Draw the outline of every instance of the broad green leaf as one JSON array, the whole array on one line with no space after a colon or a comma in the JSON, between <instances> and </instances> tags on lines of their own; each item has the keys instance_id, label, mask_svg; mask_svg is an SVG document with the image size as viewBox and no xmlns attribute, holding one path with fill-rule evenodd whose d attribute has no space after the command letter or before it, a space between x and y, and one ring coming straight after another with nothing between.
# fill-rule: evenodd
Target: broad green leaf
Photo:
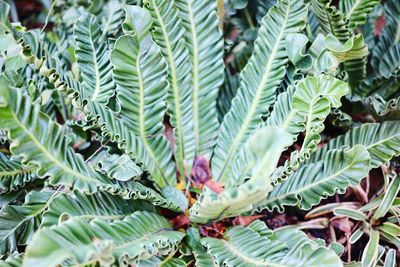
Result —
<instances>
[{"instance_id":1,"label":"broad green leaf","mask_svg":"<svg viewBox=\"0 0 400 267\"><path fill-rule=\"evenodd\" d=\"M400 176L396 176L391 182L388 188L385 193L381 203L377 210L375 212L372 218L372 220L376 220L382 217L384 217L391 207L391 206L394 201L400 190Z\"/></svg>"},{"instance_id":2,"label":"broad green leaf","mask_svg":"<svg viewBox=\"0 0 400 267\"><path fill-rule=\"evenodd\" d=\"M102 35L96 16L86 13L80 17L75 26L74 35L77 48L75 53L83 81L82 86L81 99L84 101L90 101L108 104L109 99L115 94L115 85L112 79L112 66L109 60L109 52L107 43Z\"/></svg>"},{"instance_id":3,"label":"broad green leaf","mask_svg":"<svg viewBox=\"0 0 400 267\"><path fill-rule=\"evenodd\" d=\"M222 34L219 28L217 9L217 1L211 0L198 1L194 0L178 0L174 2L179 12L182 19L182 24L186 31L185 35L188 49L190 53L191 72L193 89L192 96L193 125L195 144L195 155L198 156L202 155L210 159L217 136L219 126L216 109L216 101L218 90L224 79L223 44Z\"/></svg>"},{"instance_id":4,"label":"broad green leaf","mask_svg":"<svg viewBox=\"0 0 400 267\"><path fill-rule=\"evenodd\" d=\"M348 24L345 20L344 15L331 4L332 0L312 0L311 5L314 12L319 21L320 29L323 34L331 34L337 38L340 43L345 44L351 37L351 33L348 27ZM356 88L360 82L364 80L366 76L366 58L365 57L361 58L348 60L344 63L344 68L347 73L348 79L349 84L352 89Z\"/></svg>"},{"instance_id":5,"label":"broad green leaf","mask_svg":"<svg viewBox=\"0 0 400 267\"><path fill-rule=\"evenodd\" d=\"M256 210L259 211L266 209L271 210L276 209L283 212L285 206L297 206L301 209L307 210L319 203L323 199L336 193L344 193L347 187L359 184L362 178L366 176L370 167L370 158L367 150L362 145L356 145L350 149L338 150L333 150L326 154L324 159L315 163L304 165L296 172L288 177L285 181L275 186L271 193L262 201L256 205Z\"/></svg>"},{"instance_id":6,"label":"broad green leaf","mask_svg":"<svg viewBox=\"0 0 400 267\"><path fill-rule=\"evenodd\" d=\"M63 222L69 219L76 218L89 221L98 218L107 221L111 221L120 220L138 210L143 210L154 211L154 207L149 202L138 200L130 200L124 199L118 196L114 196L106 193L97 193L90 195L86 195L75 191L73 195L64 194L60 194L54 198L48 206L47 210L43 215L43 219L40 227L49 227Z\"/></svg>"},{"instance_id":7,"label":"broad green leaf","mask_svg":"<svg viewBox=\"0 0 400 267\"><path fill-rule=\"evenodd\" d=\"M307 70L311 67L312 63L312 59L310 55L304 53L305 48L309 40L308 39L306 35L302 34L289 34L286 38L286 49L288 56L290 60L294 65L297 69L306 70Z\"/></svg>"},{"instance_id":8,"label":"broad green leaf","mask_svg":"<svg viewBox=\"0 0 400 267\"><path fill-rule=\"evenodd\" d=\"M255 43L254 52L247 65L241 74L241 84L235 97L232 102L231 109L226 115L220 128L220 132L212 161L212 169L214 179L222 183L226 183L232 171L233 158L234 158L257 127L263 124L262 116L267 112L269 107L275 100L276 93L280 83L285 75L285 66L288 61L288 56L286 50L286 35L293 33L297 33L305 27L305 18L307 14L303 1L285 0L280 0L268 13L263 19L258 33L258 37Z\"/></svg>"},{"instance_id":9,"label":"broad green leaf","mask_svg":"<svg viewBox=\"0 0 400 267\"><path fill-rule=\"evenodd\" d=\"M332 108L339 108L341 105L340 99L350 91L346 83L327 75L321 75L317 77L307 77L299 82L296 87L291 104L291 108L282 125L284 127L290 127L292 133L295 127L300 132L305 131L304 139L300 150L292 153L289 160L275 172L273 180L279 180L284 179L294 171L299 168L300 164L310 158L311 154L317 150L317 146L321 139L320 134L324 128L324 121L329 114ZM298 136L293 135L293 141ZM281 112L279 109L277 112Z\"/></svg>"},{"instance_id":10,"label":"broad green leaf","mask_svg":"<svg viewBox=\"0 0 400 267\"><path fill-rule=\"evenodd\" d=\"M0 194L2 194L16 191L24 187L27 183L31 182L37 178L34 173L36 168L35 166L26 167L15 159L9 158L4 155L0 152Z\"/></svg>"},{"instance_id":11,"label":"broad green leaf","mask_svg":"<svg viewBox=\"0 0 400 267\"><path fill-rule=\"evenodd\" d=\"M100 159L98 160L97 164L101 172L105 174L109 177L120 181L139 180L143 172L137 164L129 158L129 156L125 154L120 156L116 154L112 154L104 153Z\"/></svg>"},{"instance_id":12,"label":"broad green leaf","mask_svg":"<svg viewBox=\"0 0 400 267\"><path fill-rule=\"evenodd\" d=\"M136 34L132 36L127 35L120 37L117 41L111 54L111 61L114 67L113 75L117 85L117 95L121 108L120 114L121 118L125 123L135 134L141 141L144 148L154 163L154 169L150 169L150 166L146 166L149 170L156 184L161 188L167 185L176 185L175 169L172 160L172 152L169 148L168 140L163 136L164 127L162 123L165 111L165 99L167 92L168 85L166 79L167 71L165 62L157 46L152 42L148 31L151 26L151 17L146 11L138 7L129 6L126 10L127 13L131 12L143 21L139 28L132 24L129 28Z\"/></svg>"},{"instance_id":13,"label":"broad green leaf","mask_svg":"<svg viewBox=\"0 0 400 267\"><path fill-rule=\"evenodd\" d=\"M26 245L30 240L34 232L39 228L42 216L42 214L47 208L53 192L49 191L44 191L40 192L32 191L26 197L23 205L7 205L3 206L0 212L0 251L2 255L16 250L18 245Z\"/></svg>"},{"instance_id":14,"label":"broad green leaf","mask_svg":"<svg viewBox=\"0 0 400 267\"><path fill-rule=\"evenodd\" d=\"M46 267L59 265L68 260L69 264L76 265L85 265L98 263L102 266L111 266L112 264L125 265L135 264L139 259L148 259L157 254L165 255L174 250L185 234L173 230L169 222L164 218L154 213L137 211L123 220L110 223L99 219L94 220L90 223L77 219L70 220L57 227L44 228L35 233L31 243L27 247L26 254L24 261L24 266Z\"/></svg>"},{"instance_id":15,"label":"broad green leaf","mask_svg":"<svg viewBox=\"0 0 400 267\"><path fill-rule=\"evenodd\" d=\"M144 5L150 12L154 21L154 30L152 34L154 40L161 49L161 51L167 63L168 69L168 77L169 87L167 101L168 113L171 117L171 123L174 127L175 147L175 157L179 171L182 176L189 176L195 153L195 134L193 131L193 109L192 105L193 95L193 91L191 85L191 67L189 51L186 46L185 33L185 29L179 16L179 12L174 5L174 1L152 0L145 0Z\"/></svg>"},{"instance_id":16,"label":"broad green leaf","mask_svg":"<svg viewBox=\"0 0 400 267\"><path fill-rule=\"evenodd\" d=\"M370 237L370 238L363 252L361 262L362 260L362 266L364 267L368 267L375 266L376 261L378 254L379 236L379 232L375 230L371 230Z\"/></svg>"},{"instance_id":17,"label":"broad green leaf","mask_svg":"<svg viewBox=\"0 0 400 267\"><path fill-rule=\"evenodd\" d=\"M390 160L391 158L400 155L400 147L397 145L400 141L400 121L389 121L381 124L375 123L368 123L353 129L346 133L330 141L315 153L310 160L313 162L323 159L328 151L332 149L338 149L344 147L352 147L358 144L364 146L368 151L371 157L371 168L375 168Z\"/></svg>"},{"instance_id":18,"label":"broad green leaf","mask_svg":"<svg viewBox=\"0 0 400 267\"><path fill-rule=\"evenodd\" d=\"M342 266L342 263L336 253L308 239L305 234L297 230L290 230L278 231L269 237L261 234L253 230L251 224L247 227L235 226L229 229L224 235L223 239L218 239L207 237L202 239L202 244L206 247L209 254L213 255L219 266L309 266Z\"/></svg>"},{"instance_id":19,"label":"broad green leaf","mask_svg":"<svg viewBox=\"0 0 400 267\"><path fill-rule=\"evenodd\" d=\"M281 154L291 141L290 135L280 128L267 126L256 131L248 141L239 160L243 160L244 169L247 172L242 172L246 180L225 188L223 192L217 194L209 188L205 187L197 202L190 208L190 215L191 221L201 223L207 223L209 220L235 216L251 210L255 202L260 201L271 190L270 177L276 166Z\"/></svg>"},{"instance_id":20,"label":"broad green leaf","mask_svg":"<svg viewBox=\"0 0 400 267\"><path fill-rule=\"evenodd\" d=\"M343 12L344 12L350 28L355 28L366 23L368 14L371 12L374 7L380 3L380 0L347 0L345 1L340 1L340 7Z\"/></svg>"}]
</instances>

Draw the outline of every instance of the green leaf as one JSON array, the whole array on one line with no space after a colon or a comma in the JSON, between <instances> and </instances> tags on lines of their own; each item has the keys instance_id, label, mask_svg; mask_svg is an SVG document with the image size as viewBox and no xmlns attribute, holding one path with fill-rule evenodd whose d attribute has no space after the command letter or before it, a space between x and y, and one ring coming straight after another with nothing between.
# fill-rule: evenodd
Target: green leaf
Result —
<instances>
[{"instance_id":1,"label":"green leaf","mask_svg":"<svg viewBox=\"0 0 400 267\"><path fill-rule=\"evenodd\" d=\"M147 166L156 184L161 188L167 185L176 185L175 167L172 161L172 152L169 148L168 140L163 136L164 127L162 123L165 111L165 100L168 85L166 79L167 72L166 65L158 48L151 40L148 29L151 27L151 17L146 11L138 7L128 6L126 12L131 12L142 20L141 28L130 25L130 29L134 31L135 35L131 36L127 35L120 37L117 41L111 55L111 61L114 67L113 73L117 86L117 95L121 108L120 114L121 118L125 123L141 141L143 147L154 163L154 169ZM125 29L129 25L125 23Z\"/></svg>"},{"instance_id":2,"label":"green leaf","mask_svg":"<svg viewBox=\"0 0 400 267\"><path fill-rule=\"evenodd\" d=\"M0 266L3 267L21 267L23 259L21 254L19 254L15 253L7 257L8 258L4 260L0 260Z\"/></svg>"},{"instance_id":3,"label":"green leaf","mask_svg":"<svg viewBox=\"0 0 400 267\"><path fill-rule=\"evenodd\" d=\"M14 159L9 158L4 155L0 152L0 194L2 194L16 191L24 187L28 183L33 182L36 178L34 172L36 168L35 166L27 167L22 165L21 163Z\"/></svg>"},{"instance_id":4,"label":"green leaf","mask_svg":"<svg viewBox=\"0 0 400 267\"><path fill-rule=\"evenodd\" d=\"M357 242L363 235L364 233L361 228L360 228L353 232L354 233L350 236L349 241L352 245L353 244Z\"/></svg>"},{"instance_id":5,"label":"green leaf","mask_svg":"<svg viewBox=\"0 0 400 267\"><path fill-rule=\"evenodd\" d=\"M145 0L144 5L150 12L154 21L154 30L152 33L154 40L161 49L162 54L166 60L168 68L168 77L169 87L167 101L168 113L171 117L171 123L174 127L175 147L175 157L179 171L182 176L189 176L192 164L195 154L195 142L193 128L193 110L192 106L193 92L191 86L191 67L189 51L186 46L185 33L185 29L179 16L179 12L172 1L154 0Z\"/></svg>"},{"instance_id":6,"label":"green leaf","mask_svg":"<svg viewBox=\"0 0 400 267\"><path fill-rule=\"evenodd\" d=\"M400 141L400 121L389 121L381 124L375 123L368 123L353 129L346 133L329 142L320 149L311 157L310 161L313 162L323 159L328 151L332 149L338 149L344 147L352 147L358 144L366 147L371 157L371 168L375 168L388 161L393 157L400 155L400 147L397 145Z\"/></svg>"},{"instance_id":7,"label":"green leaf","mask_svg":"<svg viewBox=\"0 0 400 267\"><path fill-rule=\"evenodd\" d=\"M372 218L372 220L376 220L382 217L384 217L391 207L391 206L394 201L400 190L400 176L396 176L391 182L388 188L385 193L381 203L377 210L375 212Z\"/></svg>"},{"instance_id":8,"label":"green leaf","mask_svg":"<svg viewBox=\"0 0 400 267\"><path fill-rule=\"evenodd\" d=\"M400 3L394 0L390 0L385 3L384 8L385 26L382 31L381 35L379 36L379 40L377 44L374 48L372 52L371 63L372 68L375 70L375 73L379 74L380 62L387 52L390 51L391 47L398 45L400 41Z\"/></svg>"},{"instance_id":9,"label":"green leaf","mask_svg":"<svg viewBox=\"0 0 400 267\"><path fill-rule=\"evenodd\" d=\"M340 1L340 6L341 10L345 13L348 24L350 28L355 28L366 23L368 14L371 12L376 5L380 4L380 0L348 0L344 1Z\"/></svg>"},{"instance_id":10,"label":"green leaf","mask_svg":"<svg viewBox=\"0 0 400 267\"><path fill-rule=\"evenodd\" d=\"M286 49L288 56L290 60L294 65L297 69L306 70L310 68L312 64L312 58L308 55L303 53L308 42L309 41L306 35L302 34L289 34L286 38Z\"/></svg>"},{"instance_id":11,"label":"green leaf","mask_svg":"<svg viewBox=\"0 0 400 267\"><path fill-rule=\"evenodd\" d=\"M0 250L1 254L5 254L7 252L12 252L16 250L18 245L26 245L30 240L34 232L39 228L42 214L47 207L52 196L53 192L49 191L44 191L40 192L32 191L26 197L23 205L6 205L0 210Z\"/></svg>"},{"instance_id":12,"label":"green leaf","mask_svg":"<svg viewBox=\"0 0 400 267\"><path fill-rule=\"evenodd\" d=\"M338 216L346 217L359 221L366 221L368 220L368 216L367 216L362 212L355 209L338 207L340 208L334 208L334 214Z\"/></svg>"},{"instance_id":13,"label":"green leaf","mask_svg":"<svg viewBox=\"0 0 400 267\"><path fill-rule=\"evenodd\" d=\"M336 66L340 63L351 60L357 59L361 59L368 55L368 48L364 42L364 38L363 35L359 34L350 38L344 43L340 42L334 35L330 34L325 37L325 43L327 48L330 53L334 66Z\"/></svg>"},{"instance_id":14,"label":"green leaf","mask_svg":"<svg viewBox=\"0 0 400 267\"><path fill-rule=\"evenodd\" d=\"M290 159L282 167L278 168L274 175L274 180L280 180L284 179L294 171L299 168L300 164L310 158L311 154L317 150L317 146L321 139L320 134L324 128L324 121L329 114L332 108L339 108L341 105L340 99L350 91L346 83L327 75L321 75L317 77L308 77L297 83L291 104L291 108L288 114L284 116L283 127L288 127L291 132L299 131L292 136L295 141L298 133L304 131L306 132L304 138L303 143L299 151L296 151L291 154ZM282 110L277 110L277 112L282 112ZM271 115L274 116L274 111Z\"/></svg>"},{"instance_id":15,"label":"green leaf","mask_svg":"<svg viewBox=\"0 0 400 267\"><path fill-rule=\"evenodd\" d=\"M216 101L218 90L224 79L223 44L222 33L219 27L219 22L217 12L217 1L211 0L198 1L190 0L178 0L174 2L179 12L182 19L182 24L186 31L185 37L190 56L192 83L193 88L192 97L193 125L195 144L195 155L198 156L202 155L209 159L211 158L212 150L216 140L219 126L216 109Z\"/></svg>"},{"instance_id":16,"label":"green leaf","mask_svg":"<svg viewBox=\"0 0 400 267\"><path fill-rule=\"evenodd\" d=\"M148 259L157 254L165 255L174 250L183 237L183 233L172 230L169 222L162 217L154 213L137 211L123 220L109 223L100 219L96 219L89 223L78 219L73 219L68 221L57 227L44 228L38 231L34 236L31 243L28 245L26 255L24 259L24 266L46 267L59 265L68 260L69 264L76 265L85 265L98 263L102 266L109 266L114 263L121 265L131 265L136 263L141 259Z\"/></svg>"},{"instance_id":17,"label":"green leaf","mask_svg":"<svg viewBox=\"0 0 400 267\"><path fill-rule=\"evenodd\" d=\"M363 267L368 267L375 266L376 260L378 255L379 237L379 232L375 230L371 230L370 237L370 238L364 250L362 255L362 259L361 259Z\"/></svg>"},{"instance_id":18,"label":"green leaf","mask_svg":"<svg viewBox=\"0 0 400 267\"><path fill-rule=\"evenodd\" d=\"M109 155L106 151L99 160L97 164L101 172L112 178L120 181L139 180L143 172L137 164L129 158L129 156L125 154L120 156L116 154Z\"/></svg>"},{"instance_id":19,"label":"green leaf","mask_svg":"<svg viewBox=\"0 0 400 267\"><path fill-rule=\"evenodd\" d=\"M396 251L393 249L389 249L389 250L386 254L385 260L384 267L395 267L396 265Z\"/></svg>"},{"instance_id":20,"label":"green leaf","mask_svg":"<svg viewBox=\"0 0 400 267\"><path fill-rule=\"evenodd\" d=\"M381 231L385 232L393 236L400 236L400 226L389 222L384 222L378 229Z\"/></svg>"},{"instance_id":21,"label":"green leaf","mask_svg":"<svg viewBox=\"0 0 400 267\"><path fill-rule=\"evenodd\" d=\"M285 66L288 61L288 56L286 50L286 35L300 32L305 26L305 20L307 13L303 1L285 0L280 0L268 13L263 19L260 27L253 54L244 70L241 72L241 85L232 103L231 109L226 115L220 128L220 132L212 161L213 178L222 183L226 183L232 172L233 157L234 158L257 127L263 124L262 115L266 113L270 105L274 103L277 90L285 75Z\"/></svg>"},{"instance_id":22,"label":"green leaf","mask_svg":"<svg viewBox=\"0 0 400 267\"><path fill-rule=\"evenodd\" d=\"M226 187L219 195L206 186L197 201L190 209L190 215L191 221L201 223L207 223L209 220L235 216L251 210L255 202L260 201L272 189L270 183L270 176L274 170L281 154L291 140L289 134L280 128L267 126L256 131L248 141L238 160L244 165L241 169L244 178L249 178L245 181L236 181L232 183L230 187ZM247 173L242 171L247 169Z\"/></svg>"},{"instance_id":23,"label":"green leaf","mask_svg":"<svg viewBox=\"0 0 400 267\"><path fill-rule=\"evenodd\" d=\"M345 44L351 37L351 33L343 15L334 5L331 5L331 0L312 0L311 5L314 12L319 21L320 28L322 33L327 34L331 34L337 38L340 43ZM349 85L353 90L365 79L366 75L366 59L364 56L363 58L347 60L344 64L344 68L347 73Z\"/></svg>"},{"instance_id":24,"label":"green leaf","mask_svg":"<svg viewBox=\"0 0 400 267\"><path fill-rule=\"evenodd\" d=\"M202 239L202 243L207 249L210 254L214 256L219 266L313 266L321 266L323 261L323 266L342 266L342 263L336 253L308 239L305 234L297 230L293 230L279 231L270 237L265 236L256 231L255 232L250 225L248 227L236 226L229 229L224 235L223 239L219 239L207 237Z\"/></svg>"},{"instance_id":25,"label":"green leaf","mask_svg":"<svg viewBox=\"0 0 400 267\"><path fill-rule=\"evenodd\" d=\"M80 17L76 23L74 33L75 42L77 47L75 53L83 81L82 85L81 100L97 102L106 104L115 93L115 85L112 79L112 66L109 60L109 52L107 43L103 37L96 16L86 13Z\"/></svg>"},{"instance_id":26,"label":"green leaf","mask_svg":"<svg viewBox=\"0 0 400 267\"><path fill-rule=\"evenodd\" d=\"M47 211L44 213L41 227L48 227L59 224L69 219L76 218L83 220L90 220L98 218L107 221L120 220L138 210L143 210L154 211L154 207L149 202L138 200L127 200L120 197L111 195L106 193L97 193L90 195L86 195L79 192L75 192L71 195L65 194L60 194L53 199L49 205Z\"/></svg>"},{"instance_id":27,"label":"green leaf","mask_svg":"<svg viewBox=\"0 0 400 267\"><path fill-rule=\"evenodd\" d=\"M266 209L270 210L277 209L282 212L285 206L297 206L301 209L306 210L319 203L323 199L336 193L344 193L347 187L357 185L368 173L370 162L370 158L367 150L363 146L357 145L350 149L340 150L331 150L324 159L315 163L304 165L296 172L290 176L283 182L275 186L271 193L261 202L257 203L256 210L259 211Z\"/></svg>"}]
</instances>

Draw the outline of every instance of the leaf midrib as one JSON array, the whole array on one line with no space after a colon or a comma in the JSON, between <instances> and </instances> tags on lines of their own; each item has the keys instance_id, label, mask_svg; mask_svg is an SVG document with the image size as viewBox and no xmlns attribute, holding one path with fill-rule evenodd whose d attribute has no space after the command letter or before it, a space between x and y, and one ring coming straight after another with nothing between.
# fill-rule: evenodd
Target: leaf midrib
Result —
<instances>
[{"instance_id":1,"label":"leaf midrib","mask_svg":"<svg viewBox=\"0 0 400 267\"><path fill-rule=\"evenodd\" d=\"M165 40L165 44L168 56L169 68L171 71L172 84L174 99L174 106L176 121L176 126L174 130L177 132L177 138L178 140L176 149L181 151L177 154L182 156L182 158L178 160L183 162L185 158L185 153L183 147L184 142L183 139L182 126L181 122L182 118L180 101L180 96L179 89L177 81L176 66L174 60L171 46L167 31L161 16L160 12L156 3L152 0L152 5L156 14L159 23Z\"/></svg>"},{"instance_id":2,"label":"leaf midrib","mask_svg":"<svg viewBox=\"0 0 400 267\"><path fill-rule=\"evenodd\" d=\"M89 40L92 50L92 56L94 64L95 72L95 81L96 79L95 86L95 90L91 99L93 101L95 101L98 96L100 89L100 79L99 66L97 60L97 56L96 52L97 52L94 46L93 40L92 37L92 27L89 27Z\"/></svg>"},{"instance_id":3,"label":"leaf midrib","mask_svg":"<svg viewBox=\"0 0 400 267\"><path fill-rule=\"evenodd\" d=\"M345 168L344 168L337 172L329 176L322 179L318 179L317 182L314 182L306 186L302 187L299 189L286 194L280 195L278 197L270 198L266 202L262 203L263 205L264 206L269 205L268 204L280 199L284 199L289 196L294 195L298 195L298 194L308 190L309 189L327 181L336 177L342 174L349 169L354 165L354 161L353 161Z\"/></svg>"},{"instance_id":4,"label":"leaf midrib","mask_svg":"<svg viewBox=\"0 0 400 267\"><path fill-rule=\"evenodd\" d=\"M285 16L284 22L280 32L276 39L277 40L272 50L265 68L265 71L259 84L256 91L256 94L248 112L238 134L232 143L221 172L217 180L224 180L225 175L228 168L232 163L231 159L233 155L236 151L239 144L247 130L248 126L250 123L257 107L260 100L263 89L264 88L269 76L272 69L272 64L275 58L275 56L278 51L283 34L286 29L286 27L288 20L292 2L288 0L288 5Z\"/></svg>"},{"instance_id":5,"label":"leaf midrib","mask_svg":"<svg viewBox=\"0 0 400 267\"><path fill-rule=\"evenodd\" d=\"M241 252L241 251L227 241L226 240L222 240L228 249L230 251L235 255L241 258L244 262L248 262L249 263L254 264L257 266L263 266L280 267L284 267L287 265L283 265L271 262L266 259L256 260L242 253Z\"/></svg>"},{"instance_id":6,"label":"leaf midrib","mask_svg":"<svg viewBox=\"0 0 400 267\"><path fill-rule=\"evenodd\" d=\"M140 135L146 150L147 150L151 157L153 159L159 173L165 184L169 184L168 183L166 179L161 170L162 170L152 148L149 143L147 137L145 129L145 118L144 111L145 107L144 98L145 98L144 91L144 86L142 74L140 64L141 48L139 48L136 60L136 66L138 78L139 86L139 98L140 98L139 102L140 106L139 109L139 127Z\"/></svg>"},{"instance_id":7,"label":"leaf midrib","mask_svg":"<svg viewBox=\"0 0 400 267\"><path fill-rule=\"evenodd\" d=\"M194 19L191 1L186 1L188 6L188 10L190 22L193 48L193 72L192 70L193 76L193 111L194 127L195 147L197 156L200 152L200 132L199 105L200 107L199 100L199 63L198 52L199 54L197 31L194 23L195 17Z\"/></svg>"},{"instance_id":8,"label":"leaf midrib","mask_svg":"<svg viewBox=\"0 0 400 267\"><path fill-rule=\"evenodd\" d=\"M72 169L65 166L45 148L27 128L21 122L14 112L11 109L11 114L14 120L17 124L28 136L36 146L50 161L54 163L66 172L70 174L74 177L76 177L86 181L97 182L99 182L98 181L88 176L83 175L77 171Z\"/></svg>"}]
</instances>

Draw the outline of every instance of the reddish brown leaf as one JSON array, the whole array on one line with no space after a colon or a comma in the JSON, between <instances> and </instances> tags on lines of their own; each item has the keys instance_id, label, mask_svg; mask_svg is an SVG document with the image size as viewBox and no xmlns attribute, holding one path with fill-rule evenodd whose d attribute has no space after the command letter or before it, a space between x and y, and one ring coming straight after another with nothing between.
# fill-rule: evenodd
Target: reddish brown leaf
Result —
<instances>
[{"instance_id":1,"label":"reddish brown leaf","mask_svg":"<svg viewBox=\"0 0 400 267\"><path fill-rule=\"evenodd\" d=\"M179 214L178 216L172 219L171 220L172 225L173 223L174 229L187 228L187 227L190 223L190 220L188 216L184 214Z\"/></svg>"}]
</instances>

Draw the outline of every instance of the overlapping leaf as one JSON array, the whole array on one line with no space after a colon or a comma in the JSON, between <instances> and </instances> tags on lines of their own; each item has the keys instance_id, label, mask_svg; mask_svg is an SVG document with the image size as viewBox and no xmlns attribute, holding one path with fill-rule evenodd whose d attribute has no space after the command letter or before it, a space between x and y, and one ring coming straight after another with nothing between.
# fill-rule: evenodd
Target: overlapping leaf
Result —
<instances>
[{"instance_id":1,"label":"overlapping leaf","mask_svg":"<svg viewBox=\"0 0 400 267\"><path fill-rule=\"evenodd\" d=\"M161 49L161 51L168 65L168 76L169 86L167 102L168 108L168 113L171 117L171 122L174 127L175 146L175 158L181 175L189 175L195 152L195 142L193 128L193 110L192 106L193 92L191 88L191 68L189 51L186 46L185 31L177 9L172 1L154 0L146 0L145 5L152 15L154 22L154 31L152 31L153 39Z\"/></svg>"},{"instance_id":2,"label":"overlapping leaf","mask_svg":"<svg viewBox=\"0 0 400 267\"><path fill-rule=\"evenodd\" d=\"M195 156L203 155L210 159L212 151L218 132L219 124L217 118L216 105L216 101L218 90L224 79L223 45L222 34L219 28L219 23L217 13L217 2L210 0L199 1L191 0L179 0L175 2L182 18L182 24L186 31L185 35L188 49L190 53L190 57L193 92L192 101L193 121L195 145Z\"/></svg>"},{"instance_id":3,"label":"overlapping leaf","mask_svg":"<svg viewBox=\"0 0 400 267\"><path fill-rule=\"evenodd\" d=\"M159 48L153 43L149 34L149 30L152 24L152 20L148 12L136 6L126 6L127 21L124 24L124 31L132 32L133 36L127 35L120 37L117 41L111 55L111 61L114 67L113 75L117 85L118 98L121 108L120 114L121 118L140 140L144 148L153 162L156 168L150 170L153 178L159 187L176 184L175 169L172 160L172 156L167 139L163 135L164 127L162 123L165 111L165 99L167 92L168 85L166 79L167 71L165 62L162 57ZM131 21L132 15L141 19L140 24L138 20Z\"/></svg>"},{"instance_id":4,"label":"overlapping leaf","mask_svg":"<svg viewBox=\"0 0 400 267\"><path fill-rule=\"evenodd\" d=\"M277 209L282 212L285 206L297 206L302 209L308 210L313 206L321 202L321 200L338 192L343 193L347 187L357 185L367 174L369 170L371 162L367 149L360 145L356 145L350 149L344 150L332 150L326 154L323 160L313 163L304 165L296 172L290 176L283 182L275 186L269 195L264 200L257 204L256 210L260 211L266 209L270 210Z\"/></svg>"},{"instance_id":5,"label":"overlapping leaf","mask_svg":"<svg viewBox=\"0 0 400 267\"><path fill-rule=\"evenodd\" d=\"M255 132L246 144L245 149L241 151L240 158L241 172L240 181L231 181L224 191L218 194L206 187L195 204L190 208L190 216L192 221L201 223L205 223L213 219L221 219L225 217L232 217L243 213L249 211L254 207L254 203L260 201L272 189L270 183L270 177L276 166L280 156L283 151L292 141L289 134L280 128L274 127L264 127Z\"/></svg>"},{"instance_id":6,"label":"overlapping leaf","mask_svg":"<svg viewBox=\"0 0 400 267\"><path fill-rule=\"evenodd\" d=\"M248 64L241 74L241 85L234 100L233 98L231 109L225 117L222 123L212 162L213 178L225 184L232 170L233 157L238 153L245 142L258 126L263 124L262 115L266 113L270 105L274 102L277 89L285 74L285 65L288 61L288 56L286 52L285 38L288 34L299 32L305 25L305 18L307 11L302 1L284 0L280 0L268 13L263 19L255 45L253 54Z\"/></svg>"},{"instance_id":7,"label":"overlapping leaf","mask_svg":"<svg viewBox=\"0 0 400 267\"><path fill-rule=\"evenodd\" d=\"M207 249L210 254L214 256L219 266L316 266L342 266L340 259L334 252L308 239L306 235L297 230L286 230L278 232L271 236L265 236L254 230L252 224L247 227L237 226L230 228L225 234L223 239L207 238L202 238L202 243Z\"/></svg>"},{"instance_id":8,"label":"overlapping leaf","mask_svg":"<svg viewBox=\"0 0 400 267\"><path fill-rule=\"evenodd\" d=\"M81 96L82 100L96 101L100 103L107 103L110 98L115 94L115 86L112 77L112 66L109 60L109 52L107 43L102 35L99 25L95 16L87 13L87 14L82 15L76 23L74 35L77 46L76 53L77 61L81 74L83 80Z\"/></svg>"},{"instance_id":9,"label":"overlapping leaf","mask_svg":"<svg viewBox=\"0 0 400 267\"><path fill-rule=\"evenodd\" d=\"M100 219L96 219L89 223L78 219L72 219L57 227L43 228L36 233L27 249L26 255L24 259L24 266L33 266L42 267L55 266L63 263L66 261L71 265L85 265L98 263L102 266L111 266L115 264L122 266L128 266L136 263L141 259L148 259L157 254L165 255L174 250L183 237L183 233L177 231L173 231L169 222L164 218L154 213L137 211L123 220L110 223Z\"/></svg>"}]
</instances>

